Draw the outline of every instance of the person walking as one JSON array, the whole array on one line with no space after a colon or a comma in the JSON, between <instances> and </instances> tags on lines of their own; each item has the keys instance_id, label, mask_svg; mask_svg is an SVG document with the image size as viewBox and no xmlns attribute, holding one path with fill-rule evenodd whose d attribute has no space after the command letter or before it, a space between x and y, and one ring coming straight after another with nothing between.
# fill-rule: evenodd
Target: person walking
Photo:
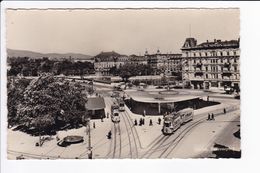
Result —
<instances>
[{"instance_id":1,"label":"person walking","mask_svg":"<svg viewBox=\"0 0 260 173\"><path fill-rule=\"evenodd\" d=\"M158 121L159 126L161 123L161 118L159 116Z\"/></svg>"},{"instance_id":2,"label":"person walking","mask_svg":"<svg viewBox=\"0 0 260 173\"><path fill-rule=\"evenodd\" d=\"M226 110L225 107L223 111L224 113L225 114L226 114Z\"/></svg>"},{"instance_id":3,"label":"person walking","mask_svg":"<svg viewBox=\"0 0 260 173\"><path fill-rule=\"evenodd\" d=\"M212 112L211 120L215 120L214 115Z\"/></svg>"},{"instance_id":4,"label":"person walking","mask_svg":"<svg viewBox=\"0 0 260 173\"><path fill-rule=\"evenodd\" d=\"M93 128L97 127L95 126L95 122L93 122Z\"/></svg>"},{"instance_id":5,"label":"person walking","mask_svg":"<svg viewBox=\"0 0 260 173\"><path fill-rule=\"evenodd\" d=\"M152 126L153 124L152 119L150 119L149 126Z\"/></svg>"},{"instance_id":6,"label":"person walking","mask_svg":"<svg viewBox=\"0 0 260 173\"><path fill-rule=\"evenodd\" d=\"M211 120L211 116L209 112L208 115L207 121L208 119L208 121Z\"/></svg>"},{"instance_id":7,"label":"person walking","mask_svg":"<svg viewBox=\"0 0 260 173\"><path fill-rule=\"evenodd\" d=\"M109 112L107 112L107 118L109 118Z\"/></svg>"},{"instance_id":8,"label":"person walking","mask_svg":"<svg viewBox=\"0 0 260 173\"><path fill-rule=\"evenodd\" d=\"M137 126L137 120L135 118L134 123L134 125Z\"/></svg>"},{"instance_id":9,"label":"person walking","mask_svg":"<svg viewBox=\"0 0 260 173\"><path fill-rule=\"evenodd\" d=\"M111 130L110 130L107 135L107 137L109 140L110 138L111 140L112 134Z\"/></svg>"},{"instance_id":10,"label":"person walking","mask_svg":"<svg viewBox=\"0 0 260 173\"><path fill-rule=\"evenodd\" d=\"M143 121L142 123L142 118L140 118L139 122L139 126L143 126L142 125Z\"/></svg>"}]
</instances>

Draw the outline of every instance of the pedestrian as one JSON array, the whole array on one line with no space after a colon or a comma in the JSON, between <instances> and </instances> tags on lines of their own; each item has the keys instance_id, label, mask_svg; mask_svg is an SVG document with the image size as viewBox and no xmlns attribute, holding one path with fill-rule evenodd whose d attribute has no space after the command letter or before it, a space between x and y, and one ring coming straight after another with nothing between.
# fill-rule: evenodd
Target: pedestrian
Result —
<instances>
[{"instance_id":1,"label":"pedestrian","mask_svg":"<svg viewBox=\"0 0 260 173\"><path fill-rule=\"evenodd\" d=\"M139 122L139 126L143 126L142 125L143 121L142 123L142 118L140 118Z\"/></svg>"},{"instance_id":2,"label":"pedestrian","mask_svg":"<svg viewBox=\"0 0 260 173\"><path fill-rule=\"evenodd\" d=\"M225 107L223 111L224 113L225 114L226 114L226 110Z\"/></svg>"},{"instance_id":3,"label":"pedestrian","mask_svg":"<svg viewBox=\"0 0 260 173\"><path fill-rule=\"evenodd\" d=\"M107 118L109 118L109 112L107 112Z\"/></svg>"},{"instance_id":4,"label":"pedestrian","mask_svg":"<svg viewBox=\"0 0 260 173\"><path fill-rule=\"evenodd\" d=\"M158 121L159 126L161 123L161 118L159 116Z\"/></svg>"},{"instance_id":5,"label":"pedestrian","mask_svg":"<svg viewBox=\"0 0 260 173\"><path fill-rule=\"evenodd\" d=\"M56 139L58 142L60 139L58 134L57 132Z\"/></svg>"},{"instance_id":6,"label":"pedestrian","mask_svg":"<svg viewBox=\"0 0 260 173\"><path fill-rule=\"evenodd\" d=\"M93 122L93 128L97 127L95 126L95 122Z\"/></svg>"},{"instance_id":7,"label":"pedestrian","mask_svg":"<svg viewBox=\"0 0 260 173\"><path fill-rule=\"evenodd\" d=\"M212 112L211 120L216 120L214 118L214 114Z\"/></svg>"},{"instance_id":8,"label":"pedestrian","mask_svg":"<svg viewBox=\"0 0 260 173\"><path fill-rule=\"evenodd\" d=\"M134 123L134 125L137 126L137 120L135 118Z\"/></svg>"},{"instance_id":9,"label":"pedestrian","mask_svg":"<svg viewBox=\"0 0 260 173\"><path fill-rule=\"evenodd\" d=\"M146 115L146 111L144 109L143 113L143 117L147 116Z\"/></svg>"},{"instance_id":10,"label":"pedestrian","mask_svg":"<svg viewBox=\"0 0 260 173\"><path fill-rule=\"evenodd\" d=\"M208 116L207 120L210 120L211 118L210 112L209 114L208 112Z\"/></svg>"},{"instance_id":11,"label":"pedestrian","mask_svg":"<svg viewBox=\"0 0 260 173\"><path fill-rule=\"evenodd\" d=\"M152 119L150 119L149 126L152 126L153 124Z\"/></svg>"},{"instance_id":12,"label":"pedestrian","mask_svg":"<svg viewBox=\"0 0 260 173\"><path fill-rule=\"evenodd\" d=\"M110 130L107 135L107 137L109 140L110 138L111 140L112 134L111 130Z\"/></svg>"}]
</instances>

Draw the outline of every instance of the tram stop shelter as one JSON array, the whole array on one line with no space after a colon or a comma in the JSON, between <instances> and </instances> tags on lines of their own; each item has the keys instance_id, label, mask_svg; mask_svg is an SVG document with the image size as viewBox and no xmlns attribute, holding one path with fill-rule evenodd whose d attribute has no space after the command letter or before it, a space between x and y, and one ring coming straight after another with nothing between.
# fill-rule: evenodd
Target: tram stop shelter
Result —
<instances>
[{"instance_id":1,"label":"tram stop shelter","mask_svg":"<svg viewBox=\"0 0 260 173\"><path fill-rule=\"evenodd\" d=\"M91 119L100 119L105 117L105 102L103 97L95 97L91 98L88 98L88 100L86 104L85 103L85 108L86 108L88 112L91 117Z\"/></svg>"}]
</instances>

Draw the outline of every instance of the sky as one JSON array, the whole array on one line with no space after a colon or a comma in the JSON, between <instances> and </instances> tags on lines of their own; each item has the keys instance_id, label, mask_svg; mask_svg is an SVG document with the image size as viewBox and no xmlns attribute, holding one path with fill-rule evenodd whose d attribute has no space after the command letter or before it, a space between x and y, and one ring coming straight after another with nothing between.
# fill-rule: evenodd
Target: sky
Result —
<instances>
[{"instance_id":1,"label":"sky","mask_svg":"<svg viewBox=\"0 0 260 173\"><path fill-rule=\"evenodd\" d=\"M194 37L200 43L204 42L207 40L211 41L215 39L227 40L238 39L240 34L240 14L239 9L140 9L129 9L105 10L100 9L92 10L89 9L73 10L15 10L10 9L6 11L6 47L12 49L33 51L43 53L81 53L94 56L103 51L114 51L123 54L130 55L132 54L143 55L146 49L150 53L155 53L158 49L163 53L181 53L180 49L187 37Z\"/></svg>"}]
</instances>

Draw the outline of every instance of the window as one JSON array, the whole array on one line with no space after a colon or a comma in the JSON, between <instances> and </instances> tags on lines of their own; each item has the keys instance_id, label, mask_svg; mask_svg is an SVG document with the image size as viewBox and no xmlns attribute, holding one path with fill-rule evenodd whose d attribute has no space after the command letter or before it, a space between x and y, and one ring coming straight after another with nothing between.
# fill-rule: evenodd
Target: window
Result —
<instances>
[{"instance_id":1,"label":"window","mask_svg":"<svg viewBox=\"0 0 260 173\"><path fill-rule=\"evenodd\" d=\"M234 56L236 56L236 51L233 51Z\"/></svg>"},{"instance_id":2,"label":"window","mask_svg":"<svg viewBox=\"0 0 260 173\"><path fill-rule=\"evenodd\" d=\"M206 65L205 70L208 71L208 67Z\"/></svg>"},{"instance_id":3,"label":"window","mask_svg":"<svg viewBox=\"0 0 260 173\"><path fill-rule=\"evenodd\" d=\"M196 60L194 58L194 63L196 63Z\"/></svg>"},{"instance_id":4,"label":"window","mask_svg":"<svg viewBox=\"0 0 260 173\"><path fill-rule=\"evenodd\" d=\"M223 72L223 67L221 67L221 71Z\"/></svg>"},{"instance_id":5,"label":"window","mask_svg":"<svg viewBox=\"0 0 260 173\"><path fill-rule=\"evenodd\" d=\"M237 71L237 67L235 65L234 67L234 71Z\"/></svg>"},{"instance_id":6,"label":"window","mask_svg":"<svg viewBox=\"0 0 260 173\"><path fill-rule=\"evenodd\" d=\"M229 52L227 52L227 56L229 56Z\"/></svg>"},{"instance_id":7,"label":"window","mask_svg":"<svg viewBox=\"0 0 260 173\"><path fill-rule=\"evenodd\" d=\"M199 54L200 58L201 56L201 51Z\"/></svg>"},{"instance_id":8,"label":"window","mask_svg":"<svg viewBox=\"0 0 260 173\"><path fill-rule=\"evenodd\" d=\"M208 78L208 74L206 74L206 78Z\"/></svg>"},{"instance_id":9,"label":"window","mask_svg":"<svg viewBox=\"0 0 260 173\"><path fill-rule=\"evenodd\" d=\"M223 59L221 57L221 63L223 63Z\"/></svg>"},{"instance_id":10,"label":"window","mask_svg":"<svg viewBox=\"0 0 260 173\"><path fill-rule=\"evenodd\" d=\"M193 54L195 58L196 54L196 53Z\"/></svg>"},{"instance_id":11,"label":"window","mask_svg":"<svg viewBox=\"0 0 260 173\"><path fill-rule=\"evenodd\" d=\"M223 52L220 52L220 55L223 56Z\"/></svg>"},{"instance_id":12,"label":"window","mask_svg":"<svg viewBox=\"0 0 260 173\"><path fill-rule=\"evenodd\" d=\"M234 63L237 63L237 59L235 57L234 59Z\"/></svg>"}]
</instances>

